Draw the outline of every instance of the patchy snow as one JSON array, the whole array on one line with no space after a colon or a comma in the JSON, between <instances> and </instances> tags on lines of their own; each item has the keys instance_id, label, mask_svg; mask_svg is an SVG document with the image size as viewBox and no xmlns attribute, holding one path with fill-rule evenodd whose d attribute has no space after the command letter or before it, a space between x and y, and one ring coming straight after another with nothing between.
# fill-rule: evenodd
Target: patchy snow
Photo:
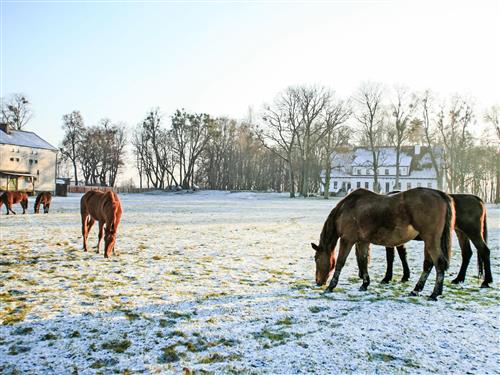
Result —
<instances>
[{"instance_id":1,"label":"patchy snow","mask_svg":"<svg viewBox=\"0 0 500 375\"><path fill-rule=\"evenodd\" d=\"M385 253L382 247L373 246L370 270L372 284L367 292L358 291L360 284L354 254L350 255L335 292L325 297L314 283L314 254L309 243L317 241L324 221L336 201L317 199L288 199L286 194L210 192L198 192L190 194L162 193L121 195L124 212L118 233L117 248L119 255L108 260L92 252L84 253L81 249L79 195L54 199L49 215L32 215L33 199L30 199L30 215L0 216L0 373L66 374L125 373L180 373L183 367L217 373L452 373L499 373L499 274L500 206L488 206L489 241L495 282L492 289L480 289L476 274L475 250L465 284L457 286L449 284L460 265L460 254L455 240L452 264L445 282L444 296L437 302L430 302L424 297L408 297L421 269L423 251L421 242L409 243L409 260L412 276L409 283L378 284L385 271ZM430 277L423 295L429 294L435 278ZM395 262L395 280L401 277L400 262ZM90 244L97 244L97 231L94 227L90 239Z\"/></svg>"}]
</instances>

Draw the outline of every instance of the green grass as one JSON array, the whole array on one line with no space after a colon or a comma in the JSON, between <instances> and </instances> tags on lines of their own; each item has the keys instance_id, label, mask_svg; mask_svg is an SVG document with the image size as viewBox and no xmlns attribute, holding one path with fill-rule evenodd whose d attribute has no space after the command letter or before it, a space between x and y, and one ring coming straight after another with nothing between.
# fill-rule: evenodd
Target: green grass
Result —
<instances>
[{"instance_id":1,"label":"green grass","mask_svg":"<svg viewBox=\"0 0 500 375\"><path fill-rule=\"evenodd\" d=\"M158 358L158 362L161 363L169 363L178 362L181 358L182 354L178 353L176 349L174 348L178 345L177 344L173 344L163 348L161 356Z\"/></svg>"},{"instance_id":2,"label":"green grass","mask_svg":"<svg viewBox=\"0 0 500 375\"><path fill-rule=\"evenodd\" d=\"M242 357L240 355L236 354L227 355L223 355L219 353L213 353L209 355L204 357L200 360L200 363L205 364L215 363L220 362L225 362L238 360Z\"/></svg>"},{"instance_id":3,"label":"green grass","mask_svg":"<svg viewBox=\"0 0 500 375\"><path fill-rule=\"evenodd\" d=\"M41 340L44 341L50 340L54 340L59 339L57 338L59 337L54 334L50 332L48 333L47 333L41 337Z\"/></svg>"},{"instance_id":4,"label":"green grass","mask_svg":"<svg viewBox=\"0 0 500 375\"><path fill-rule=\"evenodd\" d=\"M113 351L117 353L122 353L126 351L131 345L131 341L127 339L122 339L124 340L113 340L106 342L102 344L102 348L108 350Z\"/></svg>"}]
</instances>

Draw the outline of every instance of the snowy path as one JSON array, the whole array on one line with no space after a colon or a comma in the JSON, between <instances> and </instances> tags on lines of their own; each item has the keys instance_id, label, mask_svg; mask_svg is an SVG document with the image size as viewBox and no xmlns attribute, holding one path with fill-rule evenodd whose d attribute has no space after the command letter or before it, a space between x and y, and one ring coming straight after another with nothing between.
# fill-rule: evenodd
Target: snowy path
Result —
<instances>
[{"instance_id":1,"label":"snowy path","mask_svg":"<svg viewBox=\"0 0 500 375\"><path fill-rule=\"evenodd\" d=\"M476 275L475 249L465 285L456 286L449 284L460 265L459 249L455 239L452 264L446 278L443 298L434 304L423 297L407 297L421 271L422 243L409 243L409 260L412 276L409 283L378 284L385 271L385 253L382 247L373 246L370 273L372 283L367 292L360 292L355 259L352 252L343 271L338 288L326 298L314 284L314 254L308 243L317 241L324 221L336 201L289 199L283 194L200 192L186 195L121 195L124 211L117 242L118 256L106 261L101 254L85 253L81 250L79 195L55 199L49 215L32 215L33 200L30 200L30 215L5 216L3 207L0 224L0 373L64 374L125 373L180 373L183 367L217 373L415 373L500 373L499 326L500 206L489 206L489 242L492 253L493 289L480 290ZM395 260L395 280L401 277L400 262ZM423 295L429 294L435 279L430 277ZM93 228L89 244L96 245L97 230Z\"/></svg>"}]
</instances>

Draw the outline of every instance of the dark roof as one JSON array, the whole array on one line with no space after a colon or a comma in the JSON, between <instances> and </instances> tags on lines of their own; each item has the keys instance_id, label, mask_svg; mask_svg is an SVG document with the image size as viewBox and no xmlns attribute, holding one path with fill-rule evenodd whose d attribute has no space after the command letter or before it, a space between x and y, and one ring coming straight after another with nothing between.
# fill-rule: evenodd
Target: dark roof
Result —
<instances>
[{"instance_id":1,"label":"dark roof","mask_svg":"<svg viewBox=\"0 0 500 375\"><path fill-rule=\"evenodd\" d=\"M40 137L36 134L32 132L19 130L11 130L9 134L2 130L0 130L0 144L14 145L19 146L52 150L57 151L58 149L47 142Z\"/></svg>"}]
</instances>

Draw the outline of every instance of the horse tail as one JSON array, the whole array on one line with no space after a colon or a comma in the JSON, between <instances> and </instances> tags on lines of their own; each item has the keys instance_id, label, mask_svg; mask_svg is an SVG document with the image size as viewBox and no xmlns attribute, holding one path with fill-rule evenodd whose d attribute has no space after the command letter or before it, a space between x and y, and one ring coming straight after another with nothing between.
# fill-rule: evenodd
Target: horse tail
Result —
<instances>
[{"instance_id":1,"label":"horse tail","mask_svg":"<svg viewBox=\"0 0 500 375\"><path fill-rule=\"evenodd\" d=\"M451 197L447 194L443 192L439 192L446 202L446 207L445 222L443 230L441 237L441 258L443 262L445 271L449 266L451 255L451 234L454 227L455 221L455 212L454 203Z\"/></svg>"},{"instance_id":2,"label":"horse tail","mask_svg":"<svg viewBox=\"0 0 500 375\"><path fill-rule=\"evenodd\" d=\"M487 243L487 236L488 238L487 229L487 215L483 205L482 204L483 209L482 222L482 235L484 243ZM479 251L477 253L478 279L483 277L484 263Z\"/></svg>"}]
</instances>

